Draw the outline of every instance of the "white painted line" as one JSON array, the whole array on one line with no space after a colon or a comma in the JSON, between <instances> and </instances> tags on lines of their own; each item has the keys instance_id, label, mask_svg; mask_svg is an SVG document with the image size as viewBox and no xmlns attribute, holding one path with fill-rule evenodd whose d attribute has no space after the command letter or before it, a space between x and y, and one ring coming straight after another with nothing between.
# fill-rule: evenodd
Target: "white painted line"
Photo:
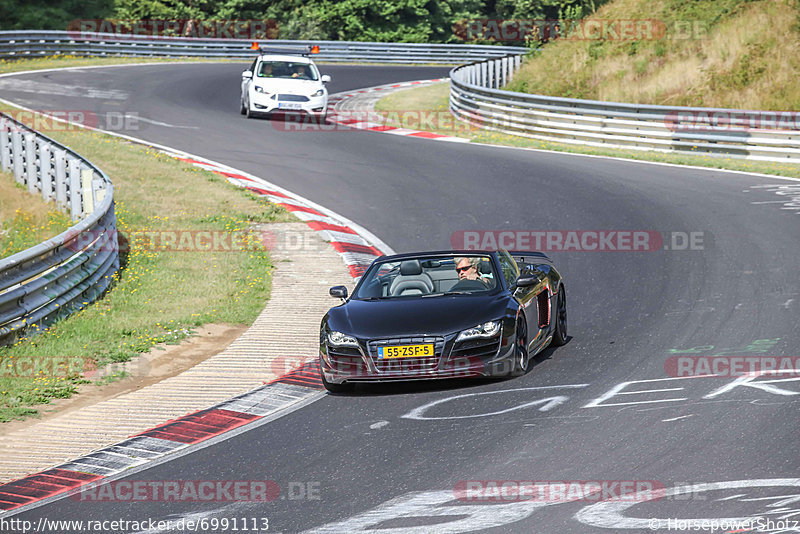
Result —
<instances>
[{"instance_id":1,"label":"white painted line","mask_svg":"<svg viewBox=\"0 0 800 534\"><path fill-rule=\"evenodd\" d=\"M562 396L556 396L538 399L520 404L498 411L465 415L434 417L423 415L431 408L449 402L466 398L501 394L522 391L537 391L559 389L574 389L586 387L590 384L572 384L568 385L544 386L519 388L455 395L432 401L412 410L401 416L400 418L418 420L450 420L465 419L498 415L529 407L542 405L538 410L542 412L551 410L567 401L570 397Z\"/></svg>"},{"instance_id":2,"label":"white painted line","mask_svg":"<svg viewBox=\"0 0 800 534\"><path fill-rule=\"evenodd\" d=\"M193 126L189 126L175 125L158 121L140 116L141 115L126 114L125 117L134 120L152 124L165 127L183 129L193 129L197 130L200 127Z\"/></svg>"},{"instance_id":3,"label":"white painted line","mask_svg":"<svg viewBox=\"0 0 800 534\"><path fill-rule=\"evenodd\" d=\"M687 415L673 418L667 419L663 419L662 422L671 422L680 420L694 416L694 414L689 414L691 415Z\"/></svg>"}]
</instances>

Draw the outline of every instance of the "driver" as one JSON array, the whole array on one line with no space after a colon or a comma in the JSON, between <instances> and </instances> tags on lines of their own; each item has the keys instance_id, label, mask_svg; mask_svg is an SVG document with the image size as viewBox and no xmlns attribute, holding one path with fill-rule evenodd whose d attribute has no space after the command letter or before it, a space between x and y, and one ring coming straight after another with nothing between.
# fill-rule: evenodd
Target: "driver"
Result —
<instances>
[{"instance_id":1,"label":"driver","mask_svg":"<svg viewBox=\"0 0 800 534\"><path fill-rule=\"evenodd\" d=\"M478 270L478 266L481 260L477 257L458 257L456 260L456 268L458 275L460 281L467 280L480 281L487 285L490 283L488 278L481 276Z\"/></svg>"},{"instance_id":2,"label":"driver","mask_svg":"<svg viewBox=\"0 0 800 534\"><path fill-rule=\"evenodd\" d=\"M292 78L307 78L306 74L305 67L304 65L299 64L294 66L294 71L291 75Z\"/></svg>"}]
</instances>

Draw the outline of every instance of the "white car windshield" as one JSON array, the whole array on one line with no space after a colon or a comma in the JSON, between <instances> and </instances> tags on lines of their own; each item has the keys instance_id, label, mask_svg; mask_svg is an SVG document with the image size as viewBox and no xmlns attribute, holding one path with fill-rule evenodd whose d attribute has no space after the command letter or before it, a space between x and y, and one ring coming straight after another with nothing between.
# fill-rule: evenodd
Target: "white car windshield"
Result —
<instances>
[{"instance_id":1,"label":"white car windshield","mask_svg":"<svg viewBox=\"0 0 800 534\"><path fill-rule=\"evenodd\" d=\"M426 257L396 261L387 261L374 264L366 274L354 298L367 300L371 299L400 298L419 296L432 296L448 294L461 294L485 292L497 288L497 275L489 257L478 255Z\"/></svg>"},{"instance_id":2,"label":"white car windshield","mask_svg":"<svg viewBox=\"0 0 800 534\"><path fill-rule=\"evenodd\" d=\"M315 81L319 79L317 71L311 64L298 62L280 61L262 61L258 69L257 76L260 78L274 78L291 79L310 80Z\"/></svg>"}]
</instances>

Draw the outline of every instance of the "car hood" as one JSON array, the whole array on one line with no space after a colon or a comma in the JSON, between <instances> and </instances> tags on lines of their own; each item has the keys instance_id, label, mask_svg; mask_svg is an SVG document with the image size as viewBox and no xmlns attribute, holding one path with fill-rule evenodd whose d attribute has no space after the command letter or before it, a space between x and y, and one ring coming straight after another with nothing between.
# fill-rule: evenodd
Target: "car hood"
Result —
<instances>
[{"instance_id":1,"label":"car hood","mask_svg":"<svg viewBox=\"0 0 800 534\"><path fill-rule=\"evenodd\" d=\"M315 92L323 86L322 81L298 80L274 78L256 78L253 85L258 85L262 87L267 91L271 93L294 94L308 96Z\"/></svg>"},{"instance_id":2,"label":"car hood","mask_svg":"<svg viewBox=\"0 0 800 534\"><path fill-rule=\"evenodd\" d=\"M492 295L460 295L420 298L403 298L371 301L351 300L340 306L331 309L327 314L328 328L363 339L390 338L417 335L445 335L457 332L487 321L498 319L504 316L509 296L501 293Z\"/></svg>"}]
</instances>

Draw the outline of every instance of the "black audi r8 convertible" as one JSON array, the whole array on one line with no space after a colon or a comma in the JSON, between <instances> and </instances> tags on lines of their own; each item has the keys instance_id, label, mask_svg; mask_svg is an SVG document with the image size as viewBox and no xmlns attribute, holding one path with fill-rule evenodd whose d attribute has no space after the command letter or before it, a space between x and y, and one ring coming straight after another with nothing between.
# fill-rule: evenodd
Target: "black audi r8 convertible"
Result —
<instances>
[{"instance_id":1,"label":"black audi r8 convertible","mask_svg":"<svg viewBox=\"0 0 800 534\"><path fill-rule=\"evenodd\" d=\"M369 267L349 297L346 286L331 287L330 294L343 299L344 303L330 309L322 320L320 335L320 365L323 384L331 392L349 391L358 382L520 375L527 371L532 357L550 345L563 345L567 340L566 296L562 278L545 254L532 252L481 251L464 250L402 254L377 258Z\"/></svg>"}]
</instances>

